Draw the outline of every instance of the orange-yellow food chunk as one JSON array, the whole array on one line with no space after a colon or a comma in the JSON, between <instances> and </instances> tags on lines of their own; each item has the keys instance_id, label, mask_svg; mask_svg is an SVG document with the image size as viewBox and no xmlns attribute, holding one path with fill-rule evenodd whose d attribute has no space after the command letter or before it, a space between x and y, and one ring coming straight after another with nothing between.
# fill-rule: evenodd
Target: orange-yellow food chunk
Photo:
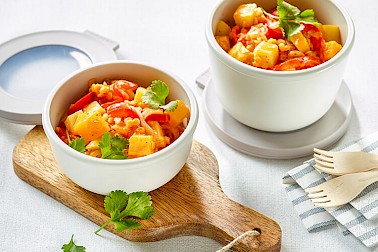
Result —
<instances>
[{"instance_id":1,"label":"orange-yellow food chunk","mask_svg":"<svg viewBox=\"0 0 378 252\"><path fill-rule=\"evenodd\" d=\"M170 116L170 120L169 122L170 126L175 127L182 123L185 118L189 119L190 115L190 113L189 109L182 100L176 100L176 101L178 105L176 109L172 112L168 111L166 111Z\"/></svg>"},{"instance_id":2,"label":"orange-yellow food chunk","mask_svg":"<svg viewBox=\"0 0 378 252\"><path fill-rule=\"evenodd\" d=\"M325 60L328 60L334 57L342 48L342 46L338 43L334 41L330 41L325 43L325 48L324 52Z\"/></svg>"},{"instance_id":3,"label":"orange-yellow food chunk","mask_svg":"<svg viewBox=\"0 0 378 252\"><path fill-rule=\"evenodd\" d=\"M100 114L96 113L91 114L89 113L83 113L78 116L74 128L72 132L75 134L79 135L85 139L87 141L91 141L99 138L106 132L110 130L108 123L106 121Z\"/></svg>"},{"instance_id":4,"label":"orange-yellow food chunk","mask_svg":"<svg viewBox=\"0 0 378 252\"><path fill-rule=\"evenodd\" d=\"M129 146L128 155L132 157L140 157L148 155L153 153L155 148L155 143L154 145L153 137L150 135L132 135L129 140Z\"/></svg>"}]
</instances>

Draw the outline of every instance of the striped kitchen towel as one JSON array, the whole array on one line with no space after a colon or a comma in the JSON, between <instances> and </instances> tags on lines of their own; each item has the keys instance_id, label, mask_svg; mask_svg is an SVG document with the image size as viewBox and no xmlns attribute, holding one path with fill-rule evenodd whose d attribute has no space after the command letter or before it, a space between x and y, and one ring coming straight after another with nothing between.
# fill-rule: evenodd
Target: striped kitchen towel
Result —
<instances>
[{"instance_id":1,"label":"striped kitchen towel","mask_svg":"<svg viewBox=\"0 0 378 252\"><path fill-rule=\"evenodd\" d=\"M311 160L289 171L283 178L283 186L306 228L310 232L318 231L336 224L339 226L344 235L352 234L369 248L378 245L378 182L372 184L363 190L360 195L349 203L340 207L328 208L323 208L315 207L304 191L305 188L312 187L322 183L333 177L327 174L318 172L313 166L314 162ZM360 151L378 153L378 132L377 132L341 148L334 149L333 151Z\"/></svg>"}]
</instances>

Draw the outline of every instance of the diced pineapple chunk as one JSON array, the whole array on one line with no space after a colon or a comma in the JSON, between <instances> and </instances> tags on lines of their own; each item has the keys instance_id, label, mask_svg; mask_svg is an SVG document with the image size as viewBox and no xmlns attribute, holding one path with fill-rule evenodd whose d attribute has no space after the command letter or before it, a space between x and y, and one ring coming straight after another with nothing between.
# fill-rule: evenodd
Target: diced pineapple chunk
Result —
<instances>
[{"instance_id":1,"label":"diced pineapple chunk","mask_svg":"<svg viewBox=\"0 0 378 252\"><path fill-rule=\"evenodd\" d=\"M244 4L240 5L234 13L233 17L236 24L237 25L241 27L252 27L250 26L255 25L263 18L264 18L261 8L257 7L257 5L253 3L248 3L250 4Z\"/></svg>"},{"instance_id":2,"label":"diced pineapple chunk","mask_svg":"<svg viewBox=\"0 0 378 252\"><path fill-rule=\"evenodd\" d=\"M218 22L215 33L215 36L227 36L231 33L231 29L229 25L223 21L222 20Z\"/></svg>"},{"instance_id":3,"label":"diced pineapple chunk","mask_svg":"<svg viewBox=\"0 0 378 252\"><path fill-rule=\"evenodd\" d=\"M322 30L323 37L326 42L331 41L335 41L340 44L341 44L341 39L340 30L338 26L334 25L321 25L320 28L321 32Z\"/></svg>"},{"instance_id":4,"label":"diced pineapple chunk","mask_svg":"<svg viewBox=\"0 0 378 252\"><path fill-rule=\"evenodd\" d=\"M142 98L146 91L146 89L142 87L138 87L135 94L134 98L134 102L137 103L137 104L142 102Z\"/></svg>"},{"instance_id":5,"label":"diced pineapple chunk","mask_svg":"<svg viewBox=\"0 0 378 252\"><path fill-rule=\"evenodd\" d=\"M230 41L228 36L215 36L215 38L217 42L221 47L224 51L228 52L230 49Z\"/></svg>"},{"instance_id":6,"label":"diced pineapple chunk","mask_svg":"<svg viewBox=\"0 0 378 252\"><path fill-rule=\"evenodd\" d=\"M151 127L157 134L155 141L155 148L159 149L162 148L166 147L167 144L169 144L169 141L167 142L161 126L158 121L149 121L148 123Z\"/></svg>"},{"instance_id":7,"label":"diced pineapple chunk","mask_svg":"<svg viewBox=\"0 0 378 252\"><path fill-rule=\"evenodd\" d=\"M253 60L253 53L248 50L241 42L238 42L232 47L228 53L234 58L240 61L245 63L252 62Z\"/></svg>"},{"instance_id":8,"label":"diced pineapple chunk","mask_svg":"<svg viewBox=\"0 0 378 252\"><path fill-rule=\"evenodd\" d=\"M84 112L81 110L79 110L74 113L68 116L64 122L65 125L67 130L71 132L75 131L74 130L74 126L78 117Z\"/></svg>"},{"instance_id":9,"label":"diced pineapple chunk","mask_svg":"<svg viewBox=\"0 0 378 252\"><path fill-rule=\"evenodd\" d=\"M155 148L153 138L151 135L132 135L129 140L129 144L128 155L132 157L140 157L148 155L153 153Z\"/></svg>"},{"instance_id":10,"label":"diced pineapple chunk","mask_svg":"<svg viewBox=\"0 0 378 252\"><path fill-rule=\"evenodd\" d=\"M176 109L173 112L167 111L164 112L167 113L170 115L170 119L169 124L170 126L175 127L182 123L185 118L189 119L190 115L190 113L189 109L182 100L176 100L176 101L178 105Z\"/></svg>"},{"instance_id":11,"label":"diced pineapple chunk","mask_svg":"<svg viewBox=\"0 0 378 252\"><path fill-rule=\"evenodd\" d=\"M290 37L290 40L300 52L305 53L309 51L310 50L310 46L307 40L301 32L298 32Z\"/></svg>"},{"instance_id":12,"label":"diced pineapple chunk","mask_svg":"<svg viewBox=\"0 0 378 252\"><path fill-rule=\"evenodd\" d=\"M272 68L277 63L279 56L279 52L278 47L276 44L272 44L267 42L262 42L258 44L254 50L253 55L254 53L254 59L253 66L262 68L267 69Z\"/></svg>"},{"instance_id":13,"label":"diced pineapple chunk","mask_svg":"<svg viewBox=\"0 0 378 252\"><path fill-rule=\"evenodd\" d=\"M105 119L98 113L91 113L93 114L85 113L81 113L77 118L76 122L72 131L73 133L81 136L82 137L87 141L91 141L101 137L104 133L110 130L109 126Z\"/></svg>"},{"instance_id":14,"label":"diced pineapple chunk","mask_svg":"<svg viewBox=\"0 0 378 252\"><path fill-rule=\"evenodd\" d=\"M328 60L334 57L342 48L342 46L338 43L334 41L330 41L325 43L325 47L324 54L325 60Z\"/></svg>"},{"instance_id":15,"label":"diced pineapple chunk","mask_svg":"<svg viewBox=\"0 0 378 252\"><path fill-rule=\"evenodd\" d=\"M96 101L92 101L94 102L91 102L88 106L84 108L84 112L91 114L96 113L103 114L105 113L105 109L101 107L101 105Z\"/></svg>"}]
</instances>

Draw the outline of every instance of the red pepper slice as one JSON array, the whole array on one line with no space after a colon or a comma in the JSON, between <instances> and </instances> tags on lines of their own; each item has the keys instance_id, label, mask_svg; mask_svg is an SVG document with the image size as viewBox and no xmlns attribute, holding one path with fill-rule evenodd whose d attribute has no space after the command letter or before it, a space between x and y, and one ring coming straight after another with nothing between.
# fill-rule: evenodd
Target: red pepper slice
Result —
<instances>
[{"instance_id":1,"label":"red pepper slice","mask_svg":"<svg viewBox=\"0 0 378 252\"><path fill-rule=\"evenodd\" d=\"M67 115L69 115L75 113L75 112L80 110L84 108L85 106L89 104L95 100L96 94L95 92L90 92L84 96L77 101L77 102L70 106L70 107L67 111Z\"/></svg>"},{"instance_id":2,"label":"red pepper slice","mask_svg":"<svg viewBox=\"0 0 378 252\"><path fill-rule=\"evenodd\" d=\"M267 32L265 35L268 39L270 38L279 39L283 39L283 34L282 30L278 25L278 13L279 12L275 11L271 13L272 15L277 16L277 19L272 18L274 17L267 16L266 18L268 31Z\"/></svg>"},{"instance_id":3,"label":"red pepper slice","mask_svg":"<svg viewBox=\"0 0 378 252\"><path fill-rule=\"evenodd\" d=\"M110 116L114 117L123 118L131 117L129 118L139 118L138 114L129 108L122 102L118 103L112 104L107 107L107 112Z\"/></svg>"},{"instance_id":4,"label":"red pepper slice","mask_svg":"<svg viewBox=\"0 0 378 252\"><path fill-rule=\"evenodd\" d=\"M166 113L152 113L148 115L147 115L145 119L145 121L155 121L163 123L165 123L169 122L170 118L170 115Z\"/></svg>"},{"instance_id":5,"label":"red pepper slice","mask_svg":"<svg viewBox=\"0 0 378 252\"><path fill-rule=\"evenodd\" d=\"M117 99L117 100L106 102L101 104L101 107L105 109L111 105L117 103L119 103L123 101L122 99Z\"/></svg>"}]
</instances>

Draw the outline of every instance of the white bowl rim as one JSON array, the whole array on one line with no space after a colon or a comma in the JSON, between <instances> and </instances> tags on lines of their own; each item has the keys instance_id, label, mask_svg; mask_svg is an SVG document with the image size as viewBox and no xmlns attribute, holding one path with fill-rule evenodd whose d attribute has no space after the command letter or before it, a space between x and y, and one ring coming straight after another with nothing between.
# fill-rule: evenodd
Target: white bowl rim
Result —
<instances>
[{"instance_id":1,"label":"white bowl rim","mask_svg":"<svg viewBox=\"0 0 378 252\"><path fill-rule=\"evenodd\" d=\"M145 62L130 60L117 60L113 61L107 61L95 64L75 71L61 80L50 92L47 98L43 109L42 118L43 127L50 142L53 141L58 145L60 149L76 159L80 159L84 162L99 163L103 165L109 165L108 169L128 169L126 170L139 169L135 166L139 163L151 162L151 160L155 160L155 161L170 155L169 153L177 147L182 142L188 138L192 138L198 123L199 114L198 104L193 92L187 84L182 79L168 71L161 68ZM63 142L58 136L52 126L50 120L49 108L54 97L58 90L61 89L63 83L64 83L78 74L93 68L100 67L106 65L113 65L115 64L130 64L144 66L151 68L164 73L176 80L184 90L188 97L190 102L190 120L184 132L175 141L165 148L147 156L131 159L114 160L98 158L86 155L73 149ZM133 165L128 168L127 164Z\"/></svg>"},{"instance_id":2,"label":"white bowl rim","mask_svg":"<svg viewBox=\"0 0 378 252\"><path fill-rule=\"evenodd\" d=\"M212 25L213 17L218 8L225 2L230 0L219 0L213 7L209 15L206 25L205 33L207 42L210 48L216 51L216 57L223 62L227 62L227 65L241 74L254 76L255 77L266 77L268 74L270 78L282 78L288 76L292 78L296 77L301 78L306 75L312 74L316 74L327 69L331 68L335 65L335 61L339 61L348 56L353 46L355 39L355 31L354 24L349 14L340 4L333 0L327 0L332 4L341 12L347 23L348 35L341 51L334 57L326 62L310 68L301 70L289 71L276 71L258 68L249 65L239 61L226 53L219 45L215 39L212 29ZM277 84L281 84L278 81Z\"/></svg>"}]
</instances>

